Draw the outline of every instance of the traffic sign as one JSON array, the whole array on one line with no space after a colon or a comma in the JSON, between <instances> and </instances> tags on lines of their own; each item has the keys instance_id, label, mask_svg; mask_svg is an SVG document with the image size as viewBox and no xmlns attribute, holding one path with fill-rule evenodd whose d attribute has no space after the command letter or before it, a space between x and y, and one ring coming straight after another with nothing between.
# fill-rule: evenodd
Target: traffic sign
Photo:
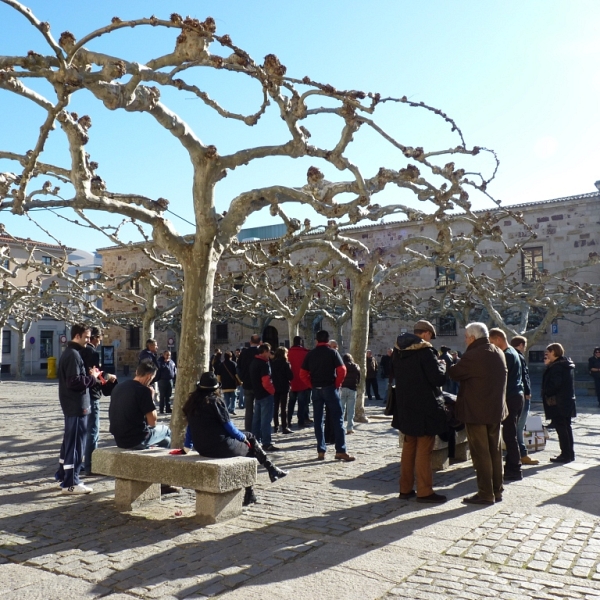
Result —
<instances>
[{"instance_id":1,"label":"traffic sign","mask_svg":"<svg viewBox=\"0 0 600 600\"><path fill-rule=\"evenodd\" d=\"M169 337L171 338L168 338L168 346L173 346L175 341L173 337Z\"/></svg>"},{"instance_id":2,"label":"traffic sign","mask_svg":"<svg viewBox=\"0 0 600 600\"><path fill-rule=\"evenodd\" d=\"M59 339L61 344L65 344L67 342L67 338L66 335L62 334L64 335L60 335Z\"/></svg>"},{"instance_id":3,"label":"traffic sign","mask_svg":"<svg viewBox=\"0 0 600 600\"><path fill-rule=\"evenodd\" d=\"M30 344L34 344L35 342L35 337L31 336L29 339Z\"/></svg>"}]
</instances>

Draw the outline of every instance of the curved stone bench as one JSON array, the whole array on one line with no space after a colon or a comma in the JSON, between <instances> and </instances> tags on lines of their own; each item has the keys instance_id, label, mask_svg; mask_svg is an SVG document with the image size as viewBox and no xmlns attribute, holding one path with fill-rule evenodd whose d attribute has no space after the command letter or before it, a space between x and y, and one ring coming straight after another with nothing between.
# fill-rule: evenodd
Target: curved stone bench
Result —
<instances>
[{"instance_id":1,"label":"curved stone bench","mask_svg":"<svg viewBox=\"0 0 600 600\"><path fill-rule=\"evenodd\" d=\"M195 453L191 455L171 455L167 449L155 448L139 451L110 447L95 449L92 455L92 472L99 474L115 477L115 502L118 509L127 511L148 501L160 499L161 491L160 485L165 484L196 490L196 518L202 524L211 524L229 519L241 514L244 489L256 482L257 464L256 459L239 457L219 459L204 458Z\"/></svg>"}]
</instances>

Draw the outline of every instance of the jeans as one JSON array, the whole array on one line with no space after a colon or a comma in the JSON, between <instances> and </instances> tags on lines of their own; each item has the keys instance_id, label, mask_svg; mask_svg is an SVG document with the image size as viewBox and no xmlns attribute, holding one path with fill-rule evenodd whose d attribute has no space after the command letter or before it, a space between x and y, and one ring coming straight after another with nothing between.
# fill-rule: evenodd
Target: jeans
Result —
<instances>
[{"instance_id":1,"label":"jeans","mask_svg":"<svg viewBox=\"0 0 600 600\"><path fill-rule=\"evenodd\" d=\"M476 471L478 494L483 500L492 501L503 492L502 454L500 440L500 424L481 425L468 423L465 425L473 466Z\"/></svg>"},{"instance_id":2,"label":"jeans","mask_svg":"<svg viewBox=\"0 0 600 600\"><path fill-rule=\"evenodd\" d=\"M354 416L356 400L357 391L346 388L341 388L340 394L342 413L343 415L345 412L347 423L346 432L353 431L354 429Z\"/></svg>"},{"instance_id":3,"label":"jeans","mask_svg":"<svg viewBox=\"0 0 600 600\"><path fill-rule=\"evenodd\" d=\"M314 388L312 391L314 418L314 429L317 442L317 446L318 452L326 452L326 445L324 431L324 407L327 406L327 410L333 426L335 438L335 445L336 453L346 453L346 447L345 434L343 426L343 419L342 408L339 393L335 386L333 385L320 388Z\"/></svg>"},{"instance_id":4,"label":"jeans","mask_svg":"<svg viewBox=\"0 0 600 600\"><path fill-rule=\"evenodd\" d=\"M529 414L531 401L530 399L525 399L521 413L517 422L517 439L519 447L520 455L522 457L527 456L528 452L526 446L524 442L524 432L527 418Z\"/></svg>"},{"instance_id":5,"label":"jeans","mask_svg":"<svg viewBox=\"0 0 600 600\"><path fill-rule=\"evenodd\" d=\"M88 415L87 430L83 468L84 471L89 474L92 472L92 452L98 447L100 420L99 407L100 399L91 398L91 403L90 414Z\"/></svg>"},{"instance_id":6,"label":"jeans","mask_svg":"<svg viewBox=\"0 0 600 600\"><path fill-rule=\"evenodd\" d=\"M274 398L272 394L259 400L257 399L254 400L254 407L252 432L258 441L266 448L272 445L271 436L271 422L273 418L274 406Z\"/></svg>"},{"instance_id":7,"label":"jeans","mask_svg":"<svg viewBox=\"0 0 600 600\"><path fill-rule=\"evenodd\" d=\"M506 402L509 413L505 420L502 423L502 435L506 448L506 457L505 474L517 474L521 472L521 467L519 446L517 440L517 423L523 408L523 394L515 394L506 398Z\"/></svg>"},{"instance_id":8,"label":"jeans","mask_svg":"<svg viewBox=\"0 0 600 600\"><path fill-rule=\"evenodd\" d=\"M238 403L238 407L240 408L244 408L245 404L244 403L244 390L242 386L238 386L237 389Z\"/></svg>"},{"instance_id":9,"label":"jeans","mask_svg":"<svg viewBox=\"0 0 600 600\"><path fill-rule=\"evenodd\" d=\"M400 493L407 493L412 492L416 474L416 489L418 497L424 497L433 494L433 472L431 462L431 457L435 441L435 436L412 436L404 435L401 458Z\"/></svg>"},{"instance_id":10,"label":"jeans","mask_svg":"<svg viewBox=\"0 0 600 600\"><path fill-rule=\"evenodd\" d=\"M235 407L236 395L235 391L225 391L227 392L223 392L223 395L226 406L229 412L232 413L235 411Z\"/></svg>"},{"instance_id":11,"label":"jeans","mask_svg":"<svg viewBox=\"0 0 600 600\"><path fill-rule=\"evenodd\" d=\"M148 436L142 443L130 449L137 450L141 450L149 448L151 446L157 446L165 448L171 448L171 430L165 425L157 425L154 427L150 427Z\"/></svg>"},{"instance_id":12,"label":"jeans","mask_svg":"<svg viewBox=\"0 0 600 600\"><path fill-rule=\"evenodd\" d=\"M296 401L298 402L298 426L304 426L309 417L309 407L311 395L311 389L295 392L291 390L289 397L287 416L288 416L288 427L291 423L294 412Z\"/></svg>"}]
</instances>

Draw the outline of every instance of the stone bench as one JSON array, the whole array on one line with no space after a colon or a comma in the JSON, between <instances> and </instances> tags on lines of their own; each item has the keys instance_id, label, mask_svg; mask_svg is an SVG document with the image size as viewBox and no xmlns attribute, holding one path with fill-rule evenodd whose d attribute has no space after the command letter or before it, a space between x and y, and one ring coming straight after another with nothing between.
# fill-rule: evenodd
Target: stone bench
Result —
<instances>
[{"instance_id":1,"label":"stone bench","mask_svg":"<svg viewBox=\"0 0 600 600\"><path fill-rule=\"evenodd\" d=\"M241 514L244 489L256 482L257 464L256 459L240 457L220 459L204 458L195 453L191 455L171 455L167 449L155 448L139 451L122 449L115 447L97 448L92 455L92 469L94 473L115 477L115 502L118 509L126 511L152 500L161 499L161 483L196 490L196 518L202 524L212 524L232 518Z\"/></svg>"},{"instance_id":2,"label":"stone bench","mask_svg":"<svg viewBox=\"0 0 600 600\"><path fill-rule=\"evenodd\" d=\"M448 468L449 464L448 447L448 442L444 442L436 435L432 456L432 467L434 471L444 470ZM455 443L455 455L453 460L457 462L462 462L470 460L470 455L465 428L463 430L456 432ZM399 431L399 445L401 449L403 445L403 434Z\"/></svg>"}]
</instances>

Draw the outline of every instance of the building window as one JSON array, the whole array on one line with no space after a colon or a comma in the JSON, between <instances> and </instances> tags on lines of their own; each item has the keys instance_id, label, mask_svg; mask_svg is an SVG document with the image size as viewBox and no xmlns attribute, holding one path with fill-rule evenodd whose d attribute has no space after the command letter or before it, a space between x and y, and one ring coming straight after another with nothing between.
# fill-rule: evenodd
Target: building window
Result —
<instances>
[{"instance_id":1,"label":"building window","mask_svg":"<svg viewBox=\"0 0 600 600\"><path fill-rule=\"evenodd\" d=\"M10 260L7 258L3 259L2 258L2 263L1 263L3 268L8 269L10 268Z\"/></svg>"},{"instance_id":2,"label":"building window","mask_svg":"<svg viewBox=\"0 0 600 600\"><path fill-rule=\"evenodd\" d=\"M136 350L134 349L140 349L140 326L130 326L127 330L127 345L128 349Z\"/></svg>"},{"instance_id":3,"label":"building window","mask_svg":"<svg viewBox=\"0 0 600 600\"><path fill-rule=\"evenodd\" d=\"M544 269L543 262L543 247L536 247L532 248L524 248L522 251L522 281L534 281L538 279L540 274Z\"/></svg>"},{"instance_id":4,"label":"building window","mask_svg":"<svg viewBox=\"0 0 600 600\"><path fill-rule=\"evenodd\" d=\"M130 282L130 286L136 295L140 295L140 284L139 280L135 280Z\"/></svg>"},{"instance_id":5,"label":"building window","mask_svg":"<svg viewBox=\"0 0 600 600\"><path fill-rule=\"evenodd\" d=\"M457 336L457 326L455 317L451 314L447 314L437 318L437 336Z\"/></svg>"},{"instance_id":6,"label":"building window","mask_svg":"<svg viewBox=\"0 0 600 600\"><path fill-rule=\"evenodd\" d=\"M224 343L229 342L228 327L228 323L226 322L216 324L216 343Z\"/></svg>"},{"instance_id":7,"label":"building window","mask_svg":"<svg viewBox=\"0 0 600 600\"><path fill-rule=\"evenodd\" d=\"M54 331L40 331L40 359L46 359L53 356L53 341Z\"/></svg>"},{"instance_id":8,"label":"building window","mask_svg":"<svg viewBox=\"0 0 600 600\"><path fill-rule=\"evenodd\" d=\"M444 291L447 287L455 282L456 277L456 273L454 269L446 267L436 267L436 290L440 291Z\"/></svg>"},{"instance_id":9,"label":"building window","mask_svg":"<svg viewBox=\"0 0 600 600\"><path fill-rule=\"evenodd\" d=\"M5 355L11 354L11 330L2 330L2 354Z\"/></svg>"},{"instance_id":10,"label":"building window","mask_svg":"<svg viewBox=\"0 0 600 600\"><path fill-rule=\"evenodd\" d=\"M42 256L42 264L50 266L51 264L52 266L52 257L48 256Z\"/></svg>"},{"instance_id":11,"label":"building window","mask_svg":"<svg viewBox=\"0 0 600 600\"><path fill-rule=\"evenodd\" d=\"M531 350L530 350L528 354L529 354L529 362L532 363L543 363L544 361L544 350L535 351Z\"/></svg>"}]
</instances>

